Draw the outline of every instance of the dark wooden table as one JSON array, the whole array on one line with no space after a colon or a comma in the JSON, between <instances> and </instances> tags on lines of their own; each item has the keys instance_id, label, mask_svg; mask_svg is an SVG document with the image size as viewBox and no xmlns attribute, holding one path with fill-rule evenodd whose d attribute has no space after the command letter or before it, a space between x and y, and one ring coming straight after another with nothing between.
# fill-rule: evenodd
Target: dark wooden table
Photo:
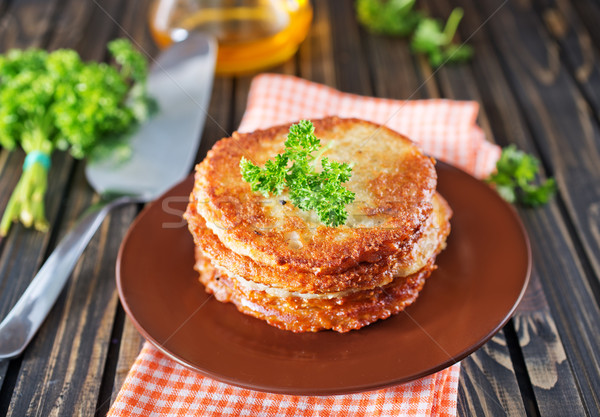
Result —
<instances>
[{"instance_id":1,"label":"dark wooden table","mask_svg":"<svg viewBox=\"0 0 600 417\"><path fill-rule=\"evenodd\" d=\"M459 415L523 415L594 416L600 414L600 54L600 4L591 0L520 0L422 0L418 6L439 17L446 17L454 6L462 6L466 12L458 34L475 48L475 57L469 64L432 70L425 59L411 55L406 40L369 35L357 25L352 1L316 1L311 32L296 57L272 71L296 75L352 93L402 99L438 97L475 100L482 104L479 122L490 139L503 146L511 143L541 158L544 175L555 176L560 190L556 199L543 208L518 210L531 239L534 264L531 284L513 319L490 341L462 362L458 407ZM105 415L143 341L124 314L115 289L115 262L120 242L140 207L130 206L114 212L97 233L39 333L21 357L0 363L0 415ZM152 54L157 52L147 30L147 0L0 0L0 53L14 47L75 48L87 60L105 60L105 43L118 36L131 36ZM46 205L51 228L44 234L15 226L7 238L0 240L0 318L6 315L56 244L73 225L80 213L98 198L82 175L84 164L58 152L53 157ZM243 113L251 76L216 78L198 161L216 140L235 130ZM4 208L21 172L24 153L0 150L0 211Z\"/></svg>"}]
</instances>

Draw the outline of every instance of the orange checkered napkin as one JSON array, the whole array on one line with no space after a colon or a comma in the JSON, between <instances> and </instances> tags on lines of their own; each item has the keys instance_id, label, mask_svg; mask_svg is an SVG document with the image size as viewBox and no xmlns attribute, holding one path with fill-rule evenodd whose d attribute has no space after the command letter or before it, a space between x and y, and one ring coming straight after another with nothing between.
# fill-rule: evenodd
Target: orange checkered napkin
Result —
<instances>
[{"instance_id":1,"label":"orange checkered napkin","mask_svg":"<svg viewBox=\"0 0 600 417\"><path fill-rule=\"evenodd\" d=\"M436 158L450 163L463 169L478 178L483 178L495 169L495 164L500 155L500 148L486 140L482 130L475 124L479 108L478 103L470 101L458 101L439 99L403 101L360 96L341 92L328 87L291 76L270 74L263 74L254 78L251 85L246 112L238 130L246 132L279 124L306 119L322 118L329 115L343 117L356 117L384 125L403 134L419 144L424 152Z\"/></svg>"},{"instance_id":2,"label":"orange checkered napkin","mask_svg":"<svg viewBox=\"0 0 600 417\"><path fill-rule=\"evenodd\" d=\"M363 393L320 397L273 394L239 388L204 377L176 363L150 344L146 342L108 414L110 416L248 416L280 417L337 416L343 417L356 416L441 416L448 417L455 416L460 364L456 364L437 373L409 383L385 389Z\"/></svg>"},{"instance_id":3,"label":"orange checkered napkin","mask_svg":"<svg viewBox=\"0 0 600 417\"><path fill-rule=\"evenodd\" d=\"M188 416L192 415L215 416L455 416L460 364L456 364L433 375L401 385L375 391L353 394L321 397L297 396L263 393L240 388L216 381L180 366L150 344L146 342L109 412L109 416ZM248 131L277 124L332 115L344 117L357 117L383 124L406 135L418 143L430 155L458 166L480 178L492 172L501 150L485 140L483 133L475 123L479 106L475 103L440 100L399 101L346 94L330 88L291 76L264 74L256 77L251 84L247 110L240 126L240 131Z\"/></svg>"}]
</instances>

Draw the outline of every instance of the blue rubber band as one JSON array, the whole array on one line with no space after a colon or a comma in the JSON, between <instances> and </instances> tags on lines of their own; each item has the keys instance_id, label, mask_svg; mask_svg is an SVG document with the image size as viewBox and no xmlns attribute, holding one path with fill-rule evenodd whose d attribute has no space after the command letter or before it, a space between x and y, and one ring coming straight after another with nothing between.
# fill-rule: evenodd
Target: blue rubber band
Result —
<instances>
[{"instance_id":1,"label":"blue rubber band","mask_svg":"<svg viewBox=\"0 0 600 417\"><path fill-rule=\"evenodd\" d=\"M32 151L26 155L23 166L23 171L29 169L33 164L38 163L48 171L50 167L51 163L51 159L47 154L40 151Z\"/></svg>"}]
</instances>

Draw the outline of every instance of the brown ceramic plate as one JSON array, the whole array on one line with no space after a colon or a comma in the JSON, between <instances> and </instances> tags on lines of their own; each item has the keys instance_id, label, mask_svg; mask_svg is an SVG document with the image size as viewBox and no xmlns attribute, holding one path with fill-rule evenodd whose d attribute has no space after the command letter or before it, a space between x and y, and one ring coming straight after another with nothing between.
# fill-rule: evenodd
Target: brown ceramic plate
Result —
<instances>
[{"instance_id":1,"label":"brown ceramic plate","mask_svg":"<svg viewBox=\"0 0 600 417\"><path fill-rule=\"evenodd\" d=\"M143 336L176 361L207 376L235 385L256 390L290 394L309 395L339 394L374 389L410 381L442 369L460 360L484 344L508 321L524 292L530 274L530 252L528 240L515 211L486 185L463 172L446 164L438 163L439 190L453 208L452 230L447 248L438 258L439 267L428 280L417 302L405 311L391 318L345 334L328 331L316 333L298 334L277 329L260 320L239 313L232 304L223 304L206 294L193 269L193 241L181 219L193 181L190 177L145 209L132 226L121 247L117 265L117 282L121 300L127 313Z\"/></svg>"}]
</instances>

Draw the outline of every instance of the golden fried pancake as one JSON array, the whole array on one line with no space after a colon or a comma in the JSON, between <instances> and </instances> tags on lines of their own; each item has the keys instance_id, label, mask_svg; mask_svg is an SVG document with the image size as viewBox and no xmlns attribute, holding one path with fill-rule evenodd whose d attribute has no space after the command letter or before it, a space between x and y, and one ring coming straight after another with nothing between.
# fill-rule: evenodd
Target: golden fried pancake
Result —
<instances>
[{"instance_id":1,"label":"golden fried pancake","mask_svg":"<svg viewBox=\"0 0 600 417\"><path fill-rule=\"evenodd\" d=\"M232 302L239 311L266 321L273 326L295 332L314 332L327 329L345 332L363 327L380 319L384 319L403 310L416 300L426 280L434 268L435 256L427 261L425 266L412 275L397 278L387 285L370 290L350 291L330 297L311 297L311 295L287 294L273 294L263 290L254 288L230 276L227 272L213 266L208 259L204 257L201 250L197 249L195 269L200 273L200 280L208 292L214 294L216 299L222 302Z\"/></svg>"},{"instance_id":2,"label":"golden fried pancake","mask_svg":"<svg viewBox=\"0 0 600 417\"><path fill-rule=\"evenodd\" d=\"M196 179L193 191L196 209L225 247L260 264L287 269L292 268L317 274L330 274L339 273L364 263L375 263L410 246L420 236L422 227L432 211L432 201L437 179L433 161L427 157L406 137L386 128L366 121L332 117L314 121L315 133L323 145L332 147L322 156L341 162L354 163L352 177L344 186L357 194L355 202L347 207L349 216L345 226L326 227L311 213L302 212L291 204L287 195L268 198L251 191L250 185L241 178L239 164L242 156L262 166L266 161L283 151L289 125L248 133L234 133L232 137L220 140L196 168Z\"/></svg>"},{"instance_id":3,"label":"golden fried pancake","mask_svg":"<svg viewBox=\"0 0 600 417\"><path fill-rule=\"evenodd\" d=\"M193 194L185 216L196 245L216 268L227 271L229 275L240 277L253 283L263 284L272 288L305 293L329 293L350 290L364 290L387 285L395 278L410 275L422 269L434 255L442 250L450 230L449 220L452 213L448 203L436 192L433 199L433 211L423 228L420 238L403 250L373 263L363 262L338 274L316 274L298 269L259 264L250 258L236 253L227 248L211 230L206 227L204 219L197 212Z\"/></svg>"}]
</instances>

